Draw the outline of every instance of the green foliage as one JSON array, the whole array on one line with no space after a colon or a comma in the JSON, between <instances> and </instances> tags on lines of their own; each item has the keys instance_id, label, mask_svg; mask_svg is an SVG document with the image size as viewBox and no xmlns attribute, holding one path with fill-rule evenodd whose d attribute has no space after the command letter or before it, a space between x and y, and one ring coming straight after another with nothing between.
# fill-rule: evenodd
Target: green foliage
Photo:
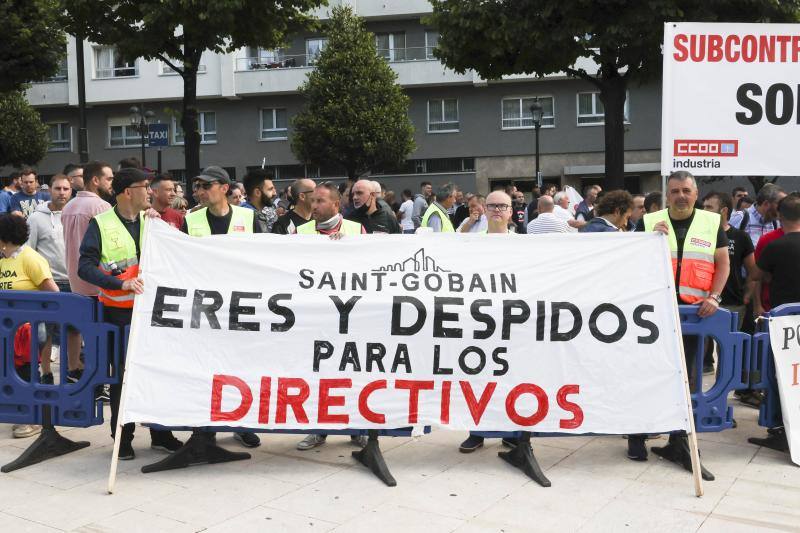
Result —
<instances>
[{"instance_id":1,"label":"green foliage","mask_svg":"<svg viewBox=\"0 0 800 533\"><path fill-rule=\"evenodd\" d=\"M84 36L97 44L114 45L125 58L160 59L179 73L184 79L184 92L181 125L185 133L185 163L187 175L192 176L199 172L200 162L197 99L197 73L203 51L228 52L244 46L256 46L269 49L281 46L290 34L308 29L315 22L310 11L325 4L327 0L63 0L67 11L67 27L71 33Z\"/></svg>"},{"instance_id":2,"label":"green foliage","mask_svg":"<svg viewBox=\"0 0 800 533\"><path fill-rule=\"evenodd\" d=\"M60 23L60 2L56 0L0 0L0 19L3 23L3 34L0 40L0 93L20 89L25 83L43 80L57 73L62 59L66 53L66 38Z\"/></svg>"},{"instance_id":3,"label":"green foliage","mask_svg":"<svg viewBox=\"0 0 800 533\"><path fill-rule=\"evenodd\" d=\"M606 175L609 189L623 187L624 161L624 94L630 82L640 83L660 78L662 65L663 23L667 21L722 22L790 22L799 20L800 0L455 0L432 0L433 12L427 21L439 29L440 37L435 55L449 67L461 73L471 68L488 80L511 74L532 74L539 76L562 72L584 79L598 87L605 110ZM582 58L591 60L599 67L596 74L576 66Z\"/></svg>"},{"instance_id":4,"label":"green foliage","mask_svg":"<svg viewBox=\"0 0 800 533\"><path fill-rule=\"evenodd\" d=\"M20 90L0 94L0 167L7 165L15 166L34 165L44 157L49 146L48 128L41 120L39 113L28 104L24 95Z\"/></svg>"},{"instance_id":5,"label":"green foliage","mask_svg":"<svg viewBox=\"0 0 800 533\"><path fill-rule=\"evenodd\" d=\"M410 99L396 83L396 74L384 59L377 55L373 34L367 31L361 19L353 14L349 7L337 8L333 11L327 31L328 41L307 81L300 89L307 102L305 108L294 118L292 148L296 156L305 163L324 167L344 169L349 177L355 178L369 171L397 167L414 148L413 128L407 113Z\"/></svg>"}]
</instances>

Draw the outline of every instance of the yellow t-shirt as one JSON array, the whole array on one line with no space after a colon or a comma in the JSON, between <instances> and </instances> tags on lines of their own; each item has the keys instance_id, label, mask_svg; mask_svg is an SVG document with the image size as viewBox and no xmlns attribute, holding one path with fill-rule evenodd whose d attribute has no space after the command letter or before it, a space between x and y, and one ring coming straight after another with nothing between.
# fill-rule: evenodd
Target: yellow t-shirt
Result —
<instances>
[{"instance_id":1,"label":"yellow t-shirt","mask_svg":"<svg viewBox=\"0 0 800 533\"><path fill-rule=\"evenodd\" d=\"M41 283L45 280L53 278L48 262L37 252L25 244L12 257L0 258L0 290L38 290Z\"/></svg>"}]
</instances>

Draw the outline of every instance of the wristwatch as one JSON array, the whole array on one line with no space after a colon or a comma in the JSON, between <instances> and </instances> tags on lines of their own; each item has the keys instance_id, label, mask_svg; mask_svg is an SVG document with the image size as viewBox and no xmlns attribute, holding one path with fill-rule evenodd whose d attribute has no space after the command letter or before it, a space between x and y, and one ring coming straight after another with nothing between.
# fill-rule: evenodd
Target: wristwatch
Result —
<instances>
[{"instance_id":1,"label":"wristwatch","mask_svg":"<svg viewBox=\"0 0 800 533\"><path fill-rule=\"evenodd\" d=\"M717 302L717 304L721 304L721 301L722 299L720 295L715 293L712 293L708 296Z\"/></svg>"}]
</instances>

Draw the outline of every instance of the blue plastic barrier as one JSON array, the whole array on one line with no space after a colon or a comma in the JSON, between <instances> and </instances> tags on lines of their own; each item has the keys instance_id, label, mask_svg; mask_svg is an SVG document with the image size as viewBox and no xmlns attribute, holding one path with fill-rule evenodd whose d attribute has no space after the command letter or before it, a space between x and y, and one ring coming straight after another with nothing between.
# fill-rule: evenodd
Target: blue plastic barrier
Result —
<instances>
[{"instance_id":1,"label":"blue plastic barrier","mask_svg":"<svg viewBox=\"0 0 800 533\"><path fill-rule=\"evenodd\" d=\"M51 424L59 426L86 427L103 423L102 403L95 401L95 391L98 385L117 383L116 377L109 372L109 364L117 361L119 350L108 353L109 345L116 347L117 327L97 320L102 316L100 306L91 299L80 295L64 293L17 291L0 291L0 338L2 342L2 371L0 375L0 422L16 424L43 424L43 407L49 407ZM40 375L36 364L32 364L30 380L26 382L18 375L14 365L14 339L17 328L27 322L31 324L31 359L34 363L38 360L39 344L36 333L39 323L57 324L60 340L60 374L57 385L39 384ZM68 325L79 331L84 341L84 374L77 383L67 383L67 329Z\"/></svg>"},{"instance_id":2,"label":"blue plastic barrier","mask_svg":"<svg viewBox=\"0 0 800 533\"><path fill-rule=\"evenodd\" d=\"M54 426L87 427L103 423L102 404L95 400L97 386L116 382L117 378L111 372L110 363L116 370L120 351L117 342L120 336L118 327L101 322L102 308L91 299L80 295L46 292L0 291L0 343L2 350L0 357L0 422L16 424L33 424L42 426L39 436L17 459L3 466L0 471L9 472L87 447L90 443L85 441L74 442L60 435ZM40 383L39 358L40 344L38 336L40 324L45 324L50 333L58 332L60 353L59 378L56 384ZM80 379L74 383L67 381L68 363L68 327L79 331L83 340L84 370ZM15 351L14 342L18 329L26 323L30 325L29 376L23 380L15 366Z\"/></svg>"},{"instance_id":3,"label":"blue plastic barrier","mask_svg":"<svg viewBox=\"0 0 800 533\"><path fill-rule=\"evenodd\" d=\"M697 306L681 305L679 309L682 332L684 336L694 337L698 339L696 352L686 357L694 356L694 382L698 384L695 391L691 394L696 432L716 432L733 427L733 407L727 404L730 391L748 388L749 377L747 371L750 367L751 339L750 335L738 331L738 315L725 309L720 309L709 317L702 319L697 316ZM703 371L703 361L706 339L716 340L718 355L717 379L712 388L707 391L702 391Z\"/></svg>"},{"instance_id":4,"label":"blue plastic barrier","mask_svg":"<svg viewBox=\"0 0 800 533\"><path fill-rule=\"evenodd\" d=\"M751 362L751 388L765 391L759 412L759 426L771 428L783 425L780 403L780 399L775 370L773 355L770 344L769 331L769 325L767 320L760 320L759 325L759 331L753 335L753 346ZM769 311L768 317L774 317L800 314L800 304L785 304Z\"/></svg>"}]
</instances>

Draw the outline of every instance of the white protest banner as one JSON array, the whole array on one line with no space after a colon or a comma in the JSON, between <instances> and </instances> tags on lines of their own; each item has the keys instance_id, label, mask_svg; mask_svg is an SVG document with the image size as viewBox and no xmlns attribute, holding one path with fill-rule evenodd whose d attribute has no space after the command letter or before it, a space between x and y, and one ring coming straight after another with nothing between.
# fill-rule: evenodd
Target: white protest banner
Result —
<instances>
[{"instance_id":1,"label":"white protest banner","mask_svg":"<svg viewBox=\"0 0 800 533\"><path fill-rule=\"evenodd\" d=\"M796 176L800 165L800 152L797 148L800 141L800 24L665 23L664 42L661 167L662 176L680 170L708 176L749 175Z\"/></svg>"},{"instance_id":2,"label":"white protest banner","mask_svg":"<svg viewBox=\"0 0 800 533\"><path fill-rule=\"evenodd\" d=\"M679 342L676 303L666 239L655 234L533 235L383 235L347 236L338 242L316 235L279 236L267 235L188 237L158 222L150 223L141 261L145 292L136 298L128 354L122 420L173 425L296 429L389 428L430 425L456 429L511 430L582 433L654 433L691 428Z\"/></svg>"},{"instance_id":3,"label":"white protest banner","mask_svg":"<svg viewBox=\"0 0 800 533\"><path fill-rule=\"evenodd\" d=\"M789 444L792 462L800 466L800 314L770 318L769 324L770 340L775 366L781 404L781 409L785 430Z\"/></svg>"}]
</instances>

